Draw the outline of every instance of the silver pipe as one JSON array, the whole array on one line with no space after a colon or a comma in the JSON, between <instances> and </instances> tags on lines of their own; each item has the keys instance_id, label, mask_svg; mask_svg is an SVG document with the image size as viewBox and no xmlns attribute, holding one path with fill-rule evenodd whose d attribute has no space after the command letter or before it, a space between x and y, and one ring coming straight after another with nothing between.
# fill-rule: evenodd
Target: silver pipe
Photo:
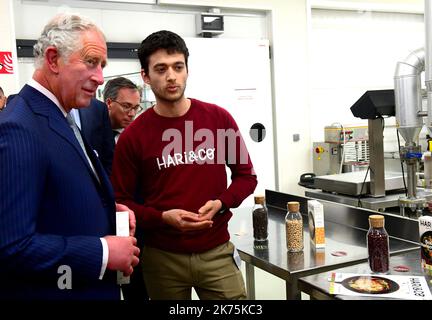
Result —
<instances>
[{"instance_id":1,"label":"silver pipe","mask_svg":"<svg viewBox=\"0 0 432 320\"><path fill-rule=\"evenodd\" d=\"M398 62L394 78L395 86L396 119L398 129L405 141L405 147L400 147L401 158L407 164L407 197L398 198L403 216L405 207L415 208L417 211L421 211L426 201L424 198L418 198L416 192L416 172L418 159L415 155L421 151L420 146L416 146L415 141L417 139L421 129L423 120L420 116L422 109L422 99L420 78L421 73L425 70L425 79L427 92L428 108L427 126L429 131L432 132L432 71L431 61L432 45L430 39L432 27L431 21L432 7L430 0L424 0L425 6L424 18L425 20L425 48L416 50L412 53L402 62Z\"/></svg>"},{"instance_id":2,"label":"silver pipe","mask_svg":"<svg viewBox=\"0 0 432 320\"><path fill-rule=\"evenodd\" d=\"M395 89L395 100L396 110L395 110L398 129L405 141L407 145L412 145L416 140L421 130L423 123L422 118L417 115L422 109L421 100L421 74L425 67L425 52L424 48L420 48L411 53L406 59L397 63L394 79Z\"/></svg>"},{"instance_id":3,"label":"silver pipe","mask_svg":"<svg viewBox=\"0 0 432 320\"><path fill-rule=\"evenodd\" d=\"M417 195L417 178L416 174L417 162L407 162L407 194L409 199L415 199Z\"/></svg>"}]
</instances>

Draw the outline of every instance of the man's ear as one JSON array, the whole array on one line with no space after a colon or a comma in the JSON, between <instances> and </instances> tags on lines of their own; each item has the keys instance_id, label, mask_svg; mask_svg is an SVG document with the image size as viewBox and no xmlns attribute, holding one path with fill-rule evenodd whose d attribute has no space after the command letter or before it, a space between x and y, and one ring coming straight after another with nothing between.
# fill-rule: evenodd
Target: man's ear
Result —
<instances>
[{"instance_id":1,"label":"man's ear","mask_svg":"<svg viewBox=\"0 0 432 320\"><path fill-rule=\"evenodd\" d=\"M111 111L111 106L112 100L111 98L107 98L105 102L105 104L106 104L109 111Z\"/></svg>"},{"instance_id":2,"label":"man's ear","mask_svg":"<svg viewBox=\"0 0 432 320\"><path fill-rule=\"evenodd\" d=\"M149 78L146 74L144 70L145 69L141 69L141 76L143 80L146 84L149 84L150 83L150 79Z\"/></svg>"},{"instance_id":3,"label":"man's ear","mask_svg":"<svg viewBox=\"0 0 432 320\"><path fill-rule=\"evenodd\" d=\"M59 57L58 50L56 47L50 46L45 50L45 58L46 64L51 71L56 74L60 73L59 72L59 65L58 67Z\"/></svg>"}]
</instances>

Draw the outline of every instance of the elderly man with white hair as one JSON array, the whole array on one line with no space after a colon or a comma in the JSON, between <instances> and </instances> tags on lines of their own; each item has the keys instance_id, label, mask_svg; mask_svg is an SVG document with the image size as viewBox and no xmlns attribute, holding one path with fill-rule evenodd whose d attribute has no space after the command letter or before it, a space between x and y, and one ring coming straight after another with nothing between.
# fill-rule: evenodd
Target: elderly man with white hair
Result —
<instances>
[{"instance_id":1,"label":"elderly man with white hair","mask_svg":"<svg viewBox=\"0 0 432 320\"><path fill-rule=\"evenodd\" d=\"M116 270L127 276L131 274L138 263L139 250L136 246L134 213L123 205L116 205L111 184L96 155L87 143L69 114L72 108L82 108L88 106L98 86L104 82L102 72L107 60L107 49L104 35L97 26L85 18L71 14L58 14L47 24L34 47L36 69L32 78L10 102L0 118L0 230L0 299L79 299L120 300L120 288L117 284ZM130 223L130 236L115 236L115 211L128 211Z\"/></svg>"}]
</instances>

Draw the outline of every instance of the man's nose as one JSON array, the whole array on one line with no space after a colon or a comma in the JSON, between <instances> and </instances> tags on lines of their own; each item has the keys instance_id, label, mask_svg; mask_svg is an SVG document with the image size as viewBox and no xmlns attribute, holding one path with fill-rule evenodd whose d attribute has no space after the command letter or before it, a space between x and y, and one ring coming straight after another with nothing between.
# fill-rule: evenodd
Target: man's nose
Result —
<instances>
[{"instance_id":1,"label":"man's nose","mask_svg":"<svg viewBox=\"0 0 432 320\"><path fill-rule=\"evenodd\" d=\"M127 112L127 115L131 117L135 116L136 115L138 111L136 109L132 108L133 109L129 109Z\"/></svg>"},{"instance_id":2,"label":"man's nose","mask_svg":"<svg viewBox=\"0 0 432 320\"><path fill-rule=\"evenodd\" d=\"M167 75L167 80L170 81L174 80L176 79L176 75L175 71L171 68L168 68Z\"/></svg>"},{"instance_id":3,"label":"man's nose","mask_svg":"<svg viewBox=\"0 0 432 320\"><path fill-rule=\"evenodd\" d=\"M97 85L102 85L104 83L103 70L101 65L99 65L94 71L94 72L92 76L92 80L93 80L99 84Z\"/></svg>"}]
</instances>

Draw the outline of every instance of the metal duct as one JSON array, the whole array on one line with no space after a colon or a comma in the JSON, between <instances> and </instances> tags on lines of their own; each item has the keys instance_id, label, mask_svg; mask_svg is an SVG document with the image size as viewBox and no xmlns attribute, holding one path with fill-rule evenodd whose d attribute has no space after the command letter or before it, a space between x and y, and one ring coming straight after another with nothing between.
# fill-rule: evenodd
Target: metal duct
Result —
<instances>
[{"instance_id":1,"label":"metal duct","mask_svg":"<svg viewBox=\"0 0 432 320\"><path fill-rule=\"evenodd\" d=\"M405 141L407 145L412 145L417 138L423 125L422 118L417 114L422 110L421 87L421 74L425 68L425 51L423 47L413 52L403 61L397 63L394 79L395 85L395 100L396 110L395 110L398 129ZM432 101L432 94L431 96L431 103Z\"/></svg>"}]
</instances>

